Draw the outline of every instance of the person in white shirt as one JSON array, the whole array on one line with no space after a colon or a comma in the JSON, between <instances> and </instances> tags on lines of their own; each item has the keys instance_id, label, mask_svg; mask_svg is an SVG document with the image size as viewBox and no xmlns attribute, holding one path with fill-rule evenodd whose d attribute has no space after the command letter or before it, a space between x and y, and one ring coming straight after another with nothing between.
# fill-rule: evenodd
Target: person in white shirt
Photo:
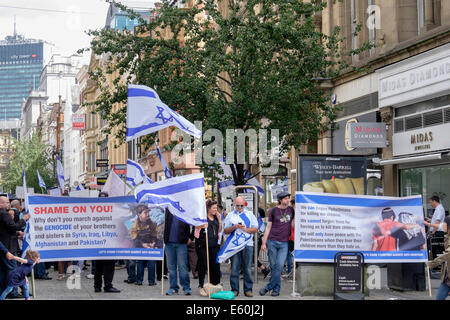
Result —
<instances>
[{"instance_id":1,"label":"person in white shirt","mask_svg":"<svg viewBox=\"0 0 450 320\"><path fill-rule=\"evenodd\" d=\"M235 210L229 213L228 214L223 222L224 235L229 235L234 231L238 229L242 229L245 239L245 235L250 236L252 240L246 239L248 242L244 248L240 251L231 256L231 266L230 283L231 289L237 297L239 293L239 280L241 267L243 271L244 281L244 293L246 297L253 297L253 278L251 269L253 260L254 246L252 235L258 232L258 222L254 214L247 210L245 210L245 200L242 196L235 199Z\"/></svg>"},{"instance_id":2,"label":"person in white shirt","mask_svg":"<svg viewBox=\"0 0 450 320\"><path fill-rule=\"evenodd\" d=\"M431 219L427 218L425 218L424 224L430 227L430 231L432 237L436 232L439 231L443 233L442 224L445 218L445 210L441 203L440 205L440 200L438 196L432 196L429 200L432 208L435 209L433 215ZM437 228L432 225L439 225L439 228Z\"/></svg>"}]
</instances>

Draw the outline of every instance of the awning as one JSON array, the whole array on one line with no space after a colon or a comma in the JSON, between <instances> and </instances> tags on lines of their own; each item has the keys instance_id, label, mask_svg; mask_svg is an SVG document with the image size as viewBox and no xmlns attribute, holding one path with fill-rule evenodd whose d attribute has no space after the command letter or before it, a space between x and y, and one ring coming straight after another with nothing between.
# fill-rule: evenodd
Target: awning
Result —
<instances>
[{"instance_id":1,"label":"awning","mask_svg":"<svg viewBox=\"0 0 450 320\"><path fill-rule=\"evenodd\" d=\"M443 155L447 155L448 153L445 154L441 153L435 153L433 154L423 155L419 156L415 156L399 158L392 159L386 160L382 160L379 158L372 158L372 162L376 164L382 165L390 165L406 163L414 162L418 162L432 160L437 160L441 159Z\"/></svg>"}]
</instances>

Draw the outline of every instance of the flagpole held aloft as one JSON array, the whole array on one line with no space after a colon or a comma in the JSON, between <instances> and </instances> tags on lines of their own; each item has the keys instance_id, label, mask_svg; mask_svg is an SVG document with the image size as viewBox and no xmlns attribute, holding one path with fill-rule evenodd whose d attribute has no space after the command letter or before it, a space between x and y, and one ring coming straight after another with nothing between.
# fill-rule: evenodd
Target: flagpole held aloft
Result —
<instances>
[{"instance_id":1,"label":"flagpole held aloft","mask_svg":"<svg viewBox=\"0 0 450 320\"><path fill-rule=\"evenodd\" d=\"M207 263L207 267L208 285L208 295L209 301L211 298L211 292L210 275L210 270L209 257L209 253L208 236L208 224L205 229L206 243L206 247Z\"/></svg>"}]
</instances>

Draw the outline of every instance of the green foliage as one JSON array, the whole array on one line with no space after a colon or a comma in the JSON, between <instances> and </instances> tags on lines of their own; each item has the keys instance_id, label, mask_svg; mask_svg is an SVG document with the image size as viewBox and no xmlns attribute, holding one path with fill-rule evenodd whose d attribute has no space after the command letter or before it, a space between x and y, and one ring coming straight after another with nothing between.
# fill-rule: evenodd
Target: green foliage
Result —
<instances>
[{"instance_id":1,"label":"green foliage","mask_svg":"<svg viewBox=\"0 0 450 320\"><path fill-rule=\"evenodd\" d=\"M51 157L48 153L44 144L37 135L34 135L30 140L21 142L17 140L14 141L13 145L15 152L9 163L5 174L2 183L4 191L7 192L11 189L12 193L15 193L16 186L22 186L22 163L24 164L26 176L27 188L34 188L34 193L41 193L41 189L38 184L37 171L38 170L48 189L56 184L56 180L53 173L53 161Z\"/></svg>"},{"instance_id":2,"label":"green foliage","mask_svg":"<svg viewBox=\"0 0 450 320\"><path fill-rule=\"evenodd\" d=\"M148 23L138 17L141 24L134 34L125 35L106 29L88 32L95 38L91 43L94 54L108 57L106 66L93 70L90 75L97 83L101 93L96 102L96 109L109 124L108 133L112 127L122 128L116 136L123 141L125 136L127 83L136 83L154 88L164 102L192 122L202 121L203 131L213 128L220 130L225 137L226 129L262 129L262 118L267 120L265 129L279 129L282 142L280 150L285 151L290 146L298 147L317 138L336 117L336 110L329 102L329 94L320 89L320 79L332 79L349 66L347 57L356 52L342 50L345 39L340 34L340 28L335 28L331 35L325 35L317 28L316 13L320 13L326 6L326 1L316 0L305 2L298 0L229 0L229 15L221 14L216 0L200 0L193 9L181 9L170 6L168 1L164 0L156 18ZM235 182L244 183L243 165L236 165ZM114 82L113 89L108 86L107 77L117 71L122 77ZM117 112L112 112L112 106L119 103L124 107ZM173 33L169 38L162 30L168 29ZM120 8L134 14L131 10L117 3ZM195 19L200 16L209 17L206 19Z\"/></svg>"}]
</instances>

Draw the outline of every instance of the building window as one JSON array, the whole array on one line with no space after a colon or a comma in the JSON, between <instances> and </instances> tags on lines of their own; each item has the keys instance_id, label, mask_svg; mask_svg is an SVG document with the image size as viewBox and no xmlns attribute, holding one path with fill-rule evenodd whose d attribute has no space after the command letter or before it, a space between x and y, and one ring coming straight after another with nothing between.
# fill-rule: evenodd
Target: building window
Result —
<instances>
[{"instance_id":1,"label":"building window","mask_svg":"<svg viewBox=\"0 0 450 320\"><path fill-rule=\"evenodd\" d=\"M135 161L138 159L139 155L140 148L138 147L138 143L140 143L140 138L139 138L128 142L128 158L131 160Z\"/></svg>"},{"instance_id":2,"label":"building window","mask_svg":"<svg viewBox=\"0 0 450 320\"><path fill-rule=\"evenodd\" d=\"M376 33L377 15L381 14L377 10L375 4L375 0L368 0L368 6L369 10L368 12L370 21L374 21L374 26L372 26L369 30L369 42L372 44L376 44ZM376 48L374 47L370 49L370 54L371 56L375 54L376 50Z\"/></svg>"},{"instance_id":3,"label":"building window","mask_svg":"<svg viewBox=\"0 0 450 320\"><path fill-rule=\"evenodd\" d=\"M109 140L105 139L100 146L100 159L108 159L108 141ZM101 167L101 170L102 172L107 170L109 168L105 167Z\"/></svg>"}]
</instances>

